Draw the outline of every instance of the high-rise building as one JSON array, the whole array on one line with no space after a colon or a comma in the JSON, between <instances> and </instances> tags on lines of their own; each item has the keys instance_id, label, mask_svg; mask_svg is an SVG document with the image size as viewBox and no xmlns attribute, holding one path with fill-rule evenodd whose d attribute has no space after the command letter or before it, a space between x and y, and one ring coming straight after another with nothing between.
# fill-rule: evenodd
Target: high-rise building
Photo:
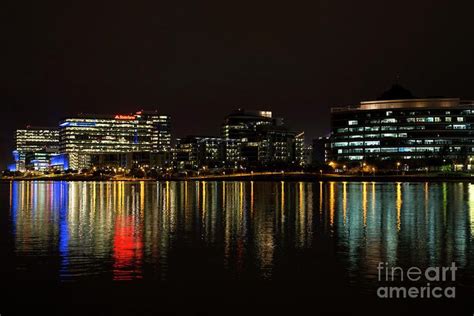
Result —
<instances>
[{"instance_id":1,"label":"high-rise building","mask_svg":"<svg viewBox=\"0 0 474 316\"><path fill-rule=\"evenodd\" d=\"M34 170L40 171L47 169L51 157L59 152L59 133L57 128L49 127L36 127L28 126L24 129L18 129L15 133L15 149L13 152L15 163L15 167L17 171Z\"/></svg>"},{"instance_id":2,"label":"high-rise building","mask_svg":"<svg viewBox=\"0 0 474 316\"><path fill-rule=\"evenodd\" d=\"M467 164L474 156L474 101L465 101L455 98L432 98L419 99L413 98L387 100L383 98L379 100L363 102L355 106L332 108L331 113L332 132L330 142L330 160L347 162L384 161L392 165L401 162L414 165L421 161L423 165L449 160L459 164ZM391 92L384 94L394 98L398 97Z\"/></svg>"},{"instance_id":3,"label":"high-rise building","mask_svg":"<svg viewBox=\"0 0 474 316\"><path fill-rule=\"evenodd\" d=\"M224 158L225 142L222 138L205 136L189 136L184 138L180 138L176 140L176 147L174 153L174 157L175 167L178 169L191 169L196 170L202 167L211 168L216 168L223 167L225 163Z\"/></svg>"},{"instance_id":4,"label":"high-rise building","mask_svg":"<svg viewBox=\"0 0 474 316\"><path fill-rule=\"evenodd\" d=\"M226 117L222 129L222 136L226 139L236 139L251 142L256 141L257 133L257 129L262 126L278 126L283 125L283 120L280 118L272 118L272 111L251 111L242 109L238 109Z\"/></svg>"},{"instance_id":5,"label":"high-rise building","mask_svg":"<svg viewBox=\"0 0 474 316\"><path fill-rule=\"evenodd\" d=\"M239 109L226 117L222 129L222 136L228 142L225 147L226 165L234 167L249 167L288 166L302 166L304 159L303 155L304 139L304 133L297 133L289 130L283 123L283 118L274 118L271 111L250 111Z\"/></svg>"},{"instance_id":6,"label":"high-rise building","mask_svg":"<svg viewBox=\"0 0 474 316\"><path fill-rule=\"evenodd\" d=\"M171 145L171 130L170 117L162 115L155 111L139 111L132 115L100 115L82 114L64 119L60 124L59 128L60 144L60 151L67 158L69 168L76 169L89 168L91 165L91 155L117 153L145 152L169 154Z\"/></svg>"},{"instance_id":7,"label":"high-rise building","mask_svg":"<svg viewBox=\"0 0 474 316\"><path fill-rule=\"evenodd\" d=\"M290 131L280 126L278 127L267 127L260 131L260 135L258 143L258 161L263 166L282 165L291 166L289 165L298 166L302 166L304 159L303 153L304 143L304 132L298 133Z\"/></svg>"}]
</instances>

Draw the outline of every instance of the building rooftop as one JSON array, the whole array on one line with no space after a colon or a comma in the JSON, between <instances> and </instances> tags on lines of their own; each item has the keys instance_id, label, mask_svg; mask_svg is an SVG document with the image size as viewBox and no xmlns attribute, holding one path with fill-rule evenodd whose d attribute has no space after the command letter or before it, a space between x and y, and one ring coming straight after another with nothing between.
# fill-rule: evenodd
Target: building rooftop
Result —
<instances>
[{"instance_id":1,"label":"building rooftop","mask_svg":"<svg viewBox=\"0 0 474 316\"><path fill-rule=\"evenodd\" d=\"M426 108L454 108L458 107L465 108L470 108L474 107L474 101L468 100L462 100L458 98L421 98L419 99L409 99L387 100L365 101L360 102L360 104L340 107L332 107L331 112L367 110L399 109Z\"/></svg>"},{"instance_id":2,"label":"building rooftop","mask_svg":"<svg viewBox=\"0 0 474 316\"><path fill-rule=\"evenodd\" d=\"M356 105L337 107L332 107L331 112L351 111L362 110L381 110L385 109L418 108L442 108L465 107L470 107L474 106L474 102L457 98L435 97L431 97L419 98L414 96L411 91L398 84L393 84L391 88L381 94L376 100L370 101L363 101Z\"/></svg>"}]
</instances>

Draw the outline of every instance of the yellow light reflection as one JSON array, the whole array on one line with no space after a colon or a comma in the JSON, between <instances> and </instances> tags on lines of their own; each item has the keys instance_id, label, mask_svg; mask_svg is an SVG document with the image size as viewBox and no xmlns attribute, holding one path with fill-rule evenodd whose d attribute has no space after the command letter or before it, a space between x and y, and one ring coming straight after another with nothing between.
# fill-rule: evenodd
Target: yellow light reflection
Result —
<instances>
[{"instance_id":1,"label":"yellow light reflection","mask_svg":"<svg viewBox=\"0 0 474 316\"><path fill-rule=\"evenodd\" d=\"M469 211L470 223L470 227L471 237L474 237L474 184L469 184Z\"/></svg>"},{"instance_id":2,"label":"yellow light reflection","mask_svg":"<svg viewBox=\"0 0 474 316\"><path fill-rule=\"evenodd\" d=\"M401 214L402 202L403 204L402 197L401 184L399 181L397 184L396 194L397 194L396 198L396 202L397 220L397 229L399 232L401 225Z\"/></svg>"},{"instance_id":3,"label":"yellow light reflection","mask_svg":"<svg viewBox=\"0 0 474 316\"><path fill-rule=\"evenodd\" d=\"M330 182L330 185L329 190L330 188L329 196L330 220L330 226L332 227L334 223L335 205L335 190L334 186L335 184L334 182Z\"/></svg>"},{"instance_id":4,"label":"yellow light reflection","mask_svg":"<svg viewBox=\"0 0 474 316\"><path fill-rule=\"evenodd\" d=\"M367 183L365 182L363 182L362 202L363 218L363 223L364 227L366 226L367 222Z\"/></svg>"},{"instance_id":5,"label":"yellow light reflection","mask_svg":"<svg viewBox=\"0 0 474 316\"><path fill-rule=\"evenodd\" d=\"M254 207L254 183L252 180L250 183L250 207L251 215L253 215Z\"/></svg>"},{"instance_id":6,"label":"yellow light reflection","mask_svg":"<svg viewBox=\"0 0 474 316\"><path fill-rule=\"evenodd\" d=\"M346 223L347 205L347 182L343 182L343 220L344 226Z\"/></svg>"},{"instance_id":7,"label":"yellow light reflection","mask_svg":"<svg viewBox=\"0 0 474 316\"><path fill-rule=\"evenodd\" d=\"M144 209L145 201L145 183L144 181L140 181L140 210L142 210ZM124 189L122 186L122 193L124 193ZM122 184L123 186L123 183Z\"/></svg>"},{"instance_id":8,"label":"yellow light reflection","mask_svg":"<svg viewBox=\"0 0 474 316\"><path fill-rule=\"evenodd\" d=\"M240 216L239 220L241 221L243 216L243 210L244 206L243 203L244 198L243 189L243 182L240 182L239 185L239 216Z\"/></svg>"},{"instance_id":9,"label":"yellow light reflection","mask_svg":"<svg viewBox=\"0 0 474 316\"><path fill-rule=\"evenodd\" d=\"M425 215L425 220L426 220L429 208L429 183L427 182L425 182L424 189L424 197Z\"/></svg>"},{"instance_id":10,"label":"yellow light reflection","mask_svg":"<svg viewBox=\"0 0 474 316\"><path fill-rule=\"evenodd\" d=\"M321 180L319 183L320 187L319 188L319 209L320 217L321 217L323 206L323 183Z\"/></svg>"},{"instance_id":11,"label":"yellow light reflection","mask_svg":"<svg viewBox=\"0 0 474 316\"><path fill-rule=\"evenodd\" d=\"M203 217L205 217L206 213L206 209L207 207L206 203L207 197L207 183L204 181L202 184L202 208Z\"/></svg>"},{"instance_id":12,"label":"yellow light reflection","mask_svg":"<svg viewBox=\"0 0 474 316\"><path fill-rule=\"evenodd\" d=\"M299 240L299 244L300 246L304 246L307 239L306 222L306 216L305 193L304 186L303 182L299 182L298 187L299 195L297 215L297 230L296 232Z\"/></svg>"},{"instance_id":13,"label":"yellow light reflection","mask_svg":"<svg viewBox=\"0 0 474 316\"><path fill-rule=\"evenodd\" d=\"M372 212L373 216L375 214L376 204L376 189L375 182L372 182Z\"/></svg>"}]
</instances>

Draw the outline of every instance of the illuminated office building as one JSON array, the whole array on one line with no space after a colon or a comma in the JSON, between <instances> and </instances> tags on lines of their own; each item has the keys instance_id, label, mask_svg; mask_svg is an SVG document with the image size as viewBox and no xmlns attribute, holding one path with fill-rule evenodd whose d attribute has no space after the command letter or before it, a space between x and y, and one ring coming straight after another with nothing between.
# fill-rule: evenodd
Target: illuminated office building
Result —
<instances>
[{"instance_id":1,"label":"illuminated office building","mask_svg":"<svg viewBox=\"0 0 474 316\"><path fill-rule=\"evenodd\" d=\"M284 128L266 128L261 135L258 145L258 160L260 164L264 166L279 165L292 165L301 166L304 160L304 132L298 133L290 131Z\"/></svg>"},{"instance_id":2,"label":"illuminated office building","mask_svg":"<svg viewBox=\"0 0 474 316\"><path fill-rule=\"evenodd\" d=\"M272 111L251 111L242 109L238 109L226 117L222 129L222 134L225 139L237 139L250 142L256 141L258 128L264 126L279 126L283 125L283 120L280 118L272 118Z\"/></svg>"},{"instance_id":3,"label":"illuminated office building","mask_svg":"<svg viewBox=\"0 0 474 316\"><path fill-rule=\"evenodd\" d=\"M226 165L234 167L258 167L279 166L283 165L288 166L302 166L304 159L303 155L304 143L304 132L297 133L289 130L284 124L282 118L274 118L271 111L250 111L239 109L226 117L222 129L222 136L228 142L225 149Z\"/></svg>"},{"instance_id":4,"label":"illuminated office building","mask_svg":"<svg viewBox=\"0 0 474 316\"><path fill-rule=\"evenodd\" d=\"M432 98L424 99L406 98L390 100L383 99L375 101L362 102L358 105L345 107L334 107L331 111L331 118L330 159L337 161L374 161L401 162L414 165L418 162L426 165L439 160L445 161L450 160L454 163L467 164L474 155L474 102L461 100L456 98Z\"/></svg>"},{"instance_id":5,"label":"illuminated office building","mask_svg":"<svg viewBox=\"0 0 474 316\"><path fill-rule=\"evenodd\" d=\"M171 144L171 130L170 117L158 114L156 111L139 111L132 115L102 115L80 114L76 116L64 119L59 125L60 145L60 150L63 155L62 163L72 169L77 170L90 167L92 157L103 154L138 153L161 153L165 155L169 155ZM60 160L57 164L61 164Z\"/></svg>"},{"instance_id":6,"label":"illuminated office building","mask_svg":"<svg viewBox=\"0 0 474 316\"><path fill-rule=\"evenodd\" d=\"M224 158L225 142L222 138L205 136L189 136L184 138L180 138L176 140L176 147L173 154L174 156L175 167L178 169L191 169L196 170L202 167L211 168L218 168L224 166L225 163Z\"/></svg>"},{"instance_id":7,"label":"illuminated office building","mask_svg":"<svg viewBox=\"0 0 474 316\"><path fill-rule=\"evenodd\" d=\"M9 169L14 169L19 171L32 170L41 171L47 169L49 165L50 158L58 153L59 149L59 134L58 129L50 127L33 127L29 126L24 129L18 129L15 133L15 149L13 153L15 164Z\"/></svg>"}]
</instances>

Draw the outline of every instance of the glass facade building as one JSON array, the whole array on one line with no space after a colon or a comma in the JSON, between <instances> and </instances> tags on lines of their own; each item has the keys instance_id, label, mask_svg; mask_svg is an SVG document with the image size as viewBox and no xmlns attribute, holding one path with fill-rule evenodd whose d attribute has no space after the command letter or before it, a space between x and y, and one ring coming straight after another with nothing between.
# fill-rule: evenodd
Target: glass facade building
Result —
<instances>
[{"instance_id":1,"label":"glass facade building","mask_svg":"<svg viewBox=\"0 0 474 316\"><path fill-rule=\"evenodd\" d=\"M222 138L209 136L190 136L183 138L176 139L176 147L174 153L174 157L175 167L178 169L189 169L196 170L201 167L212 168L218 168L224 166L225 161L224 149L225 151L225 142Z\"/></svg>"},{"instance_id":2,"label":"glass facade building","mask_svg":"<svg viewBox=\"0 0 474 316\"><path fill-rule=\"evenodd\" d=\"M35 127L29 126L25 128L16 130L15 135L15 149L13 153L15 164L15 169L19 171L31 170L35 170L39 171L47 168L51 157L59 152L59 132L57 128L47 127Z\"/></svg>"},{"instance_id":3,"label":"glass facade building","mask_svg":"<svg viewBox=\"0 0 474 316\"><path fill-rule=\"evenodd\" d=\"M423 99L385 100L361 102L358 106L340 107L331 108L330 160L345 162L356 161L402 161L412 165L416 160L428 163L429 159L445 161L449 159L455 163L466 164L474 155L474 101L465 101L455 98L431 98Z\"/></svg>"},{"instance_id":4,"label":"glass facade building","mask_svg":"<svg viewBox=\"0 0 474 316\"><path fill-rule=\"evenodd\" d=\"M140 152L165 153L170 151L171 143L171 128L170 117L158 114L156 111L139 111L132 115L95 115L81 114L74 117L67 118L60 122L59 129L60 151L67 156L69 168L76 170L91 167L91 154Z\"/></svg>"},{"instance_id":5,"label":"glass facade building","mask_svg":"<svg viewBox=\"0 0 474 316\"><path fill-rule=\"evenodd\" d=\"M226 163L228 166L236 168L245 167L262 167L274 165L297 166L302 166L304 159L303 149L304 147L304 132L297 133L289 130L283 123L283 118L274 118L271 111L251 111L239 109L226 117L222 129L222 137L227 142L225 151Z\"/></svg>"}]
</instances>

